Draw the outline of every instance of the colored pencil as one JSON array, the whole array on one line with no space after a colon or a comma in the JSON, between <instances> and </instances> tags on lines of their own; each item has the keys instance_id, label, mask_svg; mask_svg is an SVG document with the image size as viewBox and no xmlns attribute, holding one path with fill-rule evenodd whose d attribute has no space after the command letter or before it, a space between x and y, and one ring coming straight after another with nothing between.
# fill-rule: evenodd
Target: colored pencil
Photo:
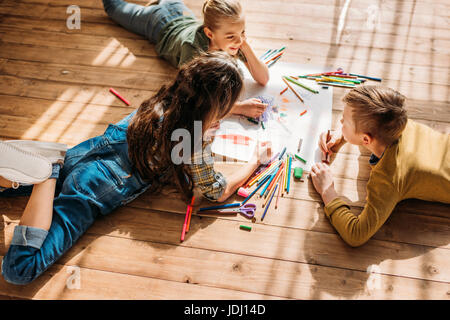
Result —
<instances>
[{"instance_id":1,"label":"colored pencil","mask_svg":"<svg viewBox=\"0 0 450 320\"><path fill-rule=\"evenodd\" d=\"M282 164L275 177L270 183L268 190L264 195L265 199L267 196L272 190L275 184L279 179L279 177L282 173L283 172L284 164Z\"/></svg>"},{"instance_id":2,"label":"colored pencil","mask_svg":"<svg viewBox=\"0 0 450 320\"><path fill-rule=\"evenodd\" d=\"M285 176L283 173L281 176L281 182L280 186L281 194L282 198L284 195L284 190L283 188L284 184Z\"/></svg>"},{"instance_id":3,"label":"colored pencil","mask_svg":"<svg viewBox=\"0 0 450 320\"><path fill-rule=\"evenodd\" d=\"M329 76L331 77L324 77L324 79L329 78L327 79L337 80L335 81L339 80L343 81L347 83L361 84L361 81L356 79L338 78L340 77Z\"/></svg>"},{"instance_id":4,"label":"colored pencil","mask_svg":"<svg viewBox=\"0 0 450 320\"><path fill-rule=\"evenodd\" d=\"M281 164L282 162L280 161L269 170L256 179L256 180L257 185L259 185L266 176L271 176L277 169ZM254 183L250 184L253 185Z\"/></svg>"},{"instance_id":5,"label":"colored pencil","mask_svg":"<svg viewBox=\"0 0 450 320\"><path fill-rule=\"evenodd\" d=\"M275 204L275 209L277 209L278 205L278 199L280 198L281 192L281 188L278 188L278 192ZM278 185L281 181L282 183L283 178L282 180L282 176L281 174L277 183Z\"/></svg>"},{"instance_id":6,"label":"colored pencil","mask_svg":"<svg viewBox=\"0 0 450 320\"><path fill-rule=\"evenodd\" d=\"M300 116L304 115L307 111L308 110L304 110L300 115Z\"/></svg>"},{"instance_id":7,"label":"colored pencil","mask_svg":"<svg viewBox=\"0 0 450 320\"><path fill-rule=\"evenodd\" d=\"M264 185L263 183L261 184L254 189L256 190L253 190L251 194L246 198L244 200L240 205L243 206L257 191ZM267 179L268 179L268 177L264 178Z\"/></svg>"},{"instance_id":8,"label":"colored pencil","mask_svg":"<svg viewBox=\"0 0 450 320\"><path fill-rule=\"evenodd\" d=\"M115 90L112 88L110 88L109 91L115 95L126 104L129 105L131 104L124 98Z\"/></svg>"},{"instance_id":9,"label":"colored pencil","mask_svg":"<svg viewBox=\"0 0 450 320\"><path fill-rule=\"evenodd\" d=\"M274 60L267 65L268 69L269 68L273 65L279 60L280 60L282 56L280 56Z\"/></svg>"},{"instance_id":10,"label":"colored pencil","mask_svg":"<svg viewBox=\"0 0 450 320\"><path fill-rule=\"evenodd\" d=\"M274 56L269 59L270 60L265 61L265 64L267 64L273 60L274 60L281 56L281 54L282 56L284 52L279 52L281 53L278 53Z\"/></svg>"},{"instance_id":11,"label":"colored pencil","mask_svg":"<svg viewBox=\"0 0 450 320\"><path fill-rule=\"evenodd\" d=\"M302 158L297 154L295 154L295 157L306 164L307 161Z\"/></svg>"},{"instance_id":12,"label":"colored pencil","mask_svg":"<svg viewBox=\"0 0 450 320\"><path fill-rule=\"evenodd\" d=\"M190 208L189 213L188 222L186 230L187 233L189 231L190 223L193 209L193 205L195 200L195 196L193 196L191 200Z\"/></svg>"},{"instance_id":13,"label":"colored pencil","mask_svg":"<svg viewBox=\"0 0 450 320\"><path fill-rule=\"evenodd\" d=\"M289 194L290 184L291 170L292 164L292 160L290 156L288 158L289 163L288 174L287 190L288 195Z\"/></svg>"},{"instance_id":14,"label":"colored pencil","mask_svg":"<svg viewBox=\"0 0 450 320\"><path fill-rule=\"evenodd\" d=\"M286 158L285 166L285 170L284 175L285 173L285 178L283 188L284 191L286 191L287 187L288 171L288 167L289 163L288 162L288 158Z\"/></svg>"},{"instance_id":15,"label":"colored pencil","mask_svg":"<svg viewBox=\"0 0 450 320\"><path fill-rule=\"evenodd\" d=\"M251 186L256 183L258 185L263 182L261 181L266 177L271 175L281 163L279 161L277 164L273 166L268 170L259 176L256 180L251 182L249 185L250 186Z\"/></svg>"},{"instance_id":16,"label":"colored pencil","mask_svg":"<svg viewBox=\"0 0 450 320\"><path fill-rule=\"evenodd\" d=\"M190 205L188 205L186 212L185 220L183 225L182 232L180 240L182 242L184 241L187 225L188 218L190 209Z\"/></svg>"},{"instance_id":17,"label":"colored pencil","mask_svg":"<svg viewBox=\"0 0 450 320\"><path fill-rule=\"evenodd\" d=\"M271 202L273 198L273 196L276 191L278 187L278 184L276 184L275 188L269 199L270 199L264 211L263 215L261 219L261 221L263 220L267 212L269 207L270 207Z\"/></svg>"},{"instance_id":18,"label":"colored pencil","mask_svg":"<svg viewBox=\"0 0 450 320\"><path fill-rule=\"evenodd\" d=\"M380 81L381 83L382 79L380 78L371 77L367 76L361 75L350 73L348 74L352 76L356 76L358 77L367 79L376 81Z\"/></svg>"},{"instance_id":19,"label":"colored pencil","mask_svg":"<svg viewBox=\"0 0 450 320\"><path fill-rule=\"evenodd\" d=\"M322 81L339 82L347 84L359 84L362 82L360 81L348 80L334 78L330 76L331 77L321 77ZM321 81L320 79L316 79L316 81Z\"/></svg>"},{"instance_id":20,"label":"colored pencil","mask_svg":"<svg viewBox=\"0 0 450 320\"><path fill-rule=\"evenodd\" d=\"M264 168L251 179L248 184L249 187L253 185L253 182L255 182L263 175L273 168L278 162L278 160L271 162L269 165Z\"/></svg>"},{"instance_id":21,"label":"colored pencil","mask_svg":"<svg viewBox=\"0 0 450 320\"><path fill-rule=\"evenodd\" d=\"M239 203L234 203L221 205L208 207L204 207L199 209L199 212L212 210L219 209L232 208L236 207L240 207L241 205L241 203L237 202Z\"/></svg>"},{"instance_id":22,"label":"colored pencil","mask_svg":"<svg viewBox=\"0 0 450 320\"><path fill-rule=\"evenodd\" d=\"M354 85L349 85L351 84L347 85L342 83L330 82L318 82L318 84L322 85L331 86L347 88L353 88L356 86Z\"/></svg>"},{"instance_id":23,"label":"colored pencil","mask_svg":"<svg viewBox=\"0 0 450 320\"><path fill-rule=\"evenodd\" d=\"M285 76L284 77L285 79L305 89L313 93L317 94L320 92L307 86L289 77Z\"/></svg>"},{"instance_id":24,"label":"colored pencil","mask_svg":"<svg viewBox=\"0 0 450 320\"><path fill-rule=\"evenodd\" d=\"M287 87L281 91L280 94L281 95L288 90L288 87Z\"/></svg>"},{"instance_id":25,"label":"colored pencil","mask_svg":"<svg viewBox=\"0 0 450 320\"><path fill-rule=\"evenodd\" d=\"M267 50L264 54L260 56L260 59L264 59L262 58L268 54L268 53L272 51L272 49L268 49L270 50Z\"/></svg>"},{"instance_id":26,"label":"colored pencil","mask_svg":"<svg viewBox=\"0 0 450 320\"><path fill-rule=\"evenodd\" d=\"M286 151L286 147L284 147L278 158L280 161L281 159L284 155L284 154Z\"/></svg>"},{"instance_id":27,"label":"colored pencil","mask_svg":"<svg viewBox=\"0 0 450 320\"><path fill-rule=\"evenodd\" d=\"M300 138L297 150L297 152L300 152L302 144L303 139L301 138Z\"/></svg>"},{"instance_id":28,"label":"colored pencil","mask_svg":"<svg viewBox=\"0 0 450 320\"><path fill-rule=\"evenodd\" d=\"M264 194L271 184L271 183L274 179L276 176L278 172L282 167L279 167L271 176L267 182L265 183L265 187L263 189L260 194L260 197L263 197Z\"/></svg>"},{"instance_id":29,"label":"colored pencil","mask_svg":"<svg viewBox=\"0 0 450 320\"><path fill-rule=\"evenodd\" d=\"M282 76L282 79L286 84L297 97L300 101L304 103L304 101L301 97L292 87Z\"/></svg>"}]
</instances>

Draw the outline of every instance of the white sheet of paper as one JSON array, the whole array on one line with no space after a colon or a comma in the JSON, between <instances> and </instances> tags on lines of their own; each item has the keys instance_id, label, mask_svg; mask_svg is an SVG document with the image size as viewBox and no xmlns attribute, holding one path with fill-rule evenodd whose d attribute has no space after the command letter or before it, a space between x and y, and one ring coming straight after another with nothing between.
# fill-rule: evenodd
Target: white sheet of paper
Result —
<instances>
[{"instance_id":1,"label":"white sheet of paper","mask_svg":"<svg viewBox=\"0 0 450 320\"><path fill-rule=\"evenodd\" d=\"M299 161L293 162L293 167L301 167L308 172L314 162L321 162L322 156L318 143L320 134L331 128L332 114L332 101L333 91L331 86L326 89L310 80L301 79L297 80L318 91L320 94L315 94L294 84L289 83L303 99L303 104L289 88L283 95L279 94L286 86L281 76L295 76L322 72L326 70L317 67L288 63L278 62L270 68L270 79L268 84L264 87L256 83L246 68L242 63L242 67L245 77L244 93L239 100L243 100L259 96L263 96L274 99L273 105L278 107L278 112L272 112L273 117L264 123L265 131L261 126L249 122L246 117L233 115L221 121L220 127L216 132L216 137L211 147L213 153L242 161L249 161L253 154L258 141L271 141L274 154L286 147L288 152L293 155L297 153L306 160L306 164ZM298 144L301 137L303 141L301 151L297 151ZM299 115L305 110L307 111L303 116ZM223 139L224 135L227 139Z\"/></svg>"}]
</instances>

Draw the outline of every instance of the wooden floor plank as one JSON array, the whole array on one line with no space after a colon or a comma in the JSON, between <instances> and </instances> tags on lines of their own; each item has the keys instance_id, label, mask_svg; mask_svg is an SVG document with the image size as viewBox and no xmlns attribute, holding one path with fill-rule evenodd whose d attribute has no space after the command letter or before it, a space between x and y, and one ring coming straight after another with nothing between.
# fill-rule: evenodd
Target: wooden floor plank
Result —
<instances>
[{"instance_id":1,"label":"wooden floor plank","mask_svg":"<svg viewBox=\"0 0 450 320\"><path fill-rule=\"evenodd\" d=\"M256 257L185 247L106 236L91 235L89 232L56 263L59 265L74 266L82 269L97 270L142 277L173 281L183 283L238 291L243 293L275 296L283 298L306 299L340 299L344 298L361 299L387 299L395 295L398 299L441 299L447 296L448 286L441 282L419 280L376 273L347 270L293 262ZM5 228L8 234L7 244L12 236L12 225ZM31 291L34 286L27 286L23 293ZM108 285L112 290L116 287L116 281ZM374 275L377 280L376 286L372 285ZM129 278L120 281L129 284ZM81 289L85 290L84 282L81 282Z\"/></svg>"},{"instance_id":2,"label":"wooden floor plank","mask_svg":"<svg viewBox=\"0 0 450 320\"><path fill-rule=\"evenodd\" d=\"M34 282L24 287L9 284L1 276L0 281L0 293L7 295L15 296L25 299L48 300L123 300L183 300L187 298L194 300L205 299L205 295L211 300L264 300L281 299L277 297L230 290L182 283L118 273L119 272L109 272L56 264L51 267L39 278ZM74 281L75 271L80 280L80 284Z\"/></svg>"}]
</instances>

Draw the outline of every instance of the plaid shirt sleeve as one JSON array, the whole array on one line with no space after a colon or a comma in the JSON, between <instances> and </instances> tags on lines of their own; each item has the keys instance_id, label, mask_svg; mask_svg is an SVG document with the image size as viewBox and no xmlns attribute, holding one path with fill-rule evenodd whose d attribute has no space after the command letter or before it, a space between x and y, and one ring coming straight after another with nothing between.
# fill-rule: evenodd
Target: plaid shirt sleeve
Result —
<instances>
[{"instance_id":1,"label":"plaid shirt sleeve","mask_svg":"<svg viewBox=\"0 0 450 320\"><path fill-rule=\"evenodd\" d=\"M210 150L210 145L208 145L200 152L194 153L191 159L191 164L188 164L189 169L193 180L194 185L200 189L204 197L211 201L217 201L221 196L226 188L227 182L225 178L221 173L214 170L214 162Z\"/></svg>"}]
</instances>

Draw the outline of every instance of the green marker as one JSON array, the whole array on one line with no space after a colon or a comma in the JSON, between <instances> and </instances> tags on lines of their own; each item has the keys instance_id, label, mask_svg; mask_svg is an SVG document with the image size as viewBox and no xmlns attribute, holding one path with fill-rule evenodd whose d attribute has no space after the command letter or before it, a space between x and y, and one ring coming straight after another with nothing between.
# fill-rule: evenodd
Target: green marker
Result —
<instances>
[{"instance_id":1,"label":"green marker","mask_svg":"<svg viewBox=\"0 0 450 320\"><path fill-rule=\"evenodd\" d=\"M286 76L284 76L284 80L285 79L305 89L316 94L320 93L319 92L319 91L313 89L299 82L298 82L291 78Z\"/></svg>"},{"instance_id":2,"label":"green marker","mask_svg":"<svg viewBox=\"0 0 450 320\"><path fill-rule=\"evenodd\" d=\"M247 120L255 124L259 124L260 123L256 120L252 118L248 117L247 116Z\"/></svg>"},{"instance_id":3,"label":"green marker","mask_svg":"<svg viewBox=\"0 0 450 320\"><path fill-rule=\"evenodd\" d=\"M240 225L240 229L251 231L252 228L248 226L242 225Z\"/></svg>"},{"instance_id":4,"label":"green marker","mask_svg":"<svg viewBox=\"0 0 450 320\"><path fill-rule=\"evenodd\" d=\"M297 154L295 154L295 157L306 164L307 161L302 158Z\"/></svg>"},{"instance_id":5,"label":"green marker","mask_svg":"<svg viewBox=\"0 0 450 320\"><path fill-rule=\"evenodd\" d=\"M265 127L263 122L261 122L262 127L265 131Z\"/></svg>"},{"instance_id":6,"label":"green marker","mask_svg":"<svg viewBox=\"0 0 450 320\"><path fill-rule=\"evenodd\" d=\"M295 167L297 168L294 168L294 177L297 179L301 179L301 178L303 174L303 168L299 167Z\"/></svg>"}]
</instances>

